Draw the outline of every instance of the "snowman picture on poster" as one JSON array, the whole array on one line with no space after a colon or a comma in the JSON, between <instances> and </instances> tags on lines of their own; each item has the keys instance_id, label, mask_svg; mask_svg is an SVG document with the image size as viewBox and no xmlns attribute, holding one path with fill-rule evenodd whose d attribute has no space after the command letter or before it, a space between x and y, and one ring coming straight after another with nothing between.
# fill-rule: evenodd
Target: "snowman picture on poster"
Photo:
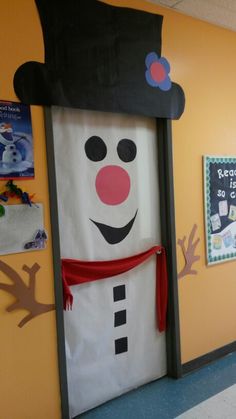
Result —
<instances>
[{"instance_id":1,"label":"snowman picture on poster","mask_svg":"<svg viewBox=\"0 0 236 419\"><path fill-rule=\"evenodd\" d=\"M19 103L13 102L0 101L0 179L29 178L34 177L34 171L32 137L32 129L30 107Z\"/></svg>"}]
</instances>

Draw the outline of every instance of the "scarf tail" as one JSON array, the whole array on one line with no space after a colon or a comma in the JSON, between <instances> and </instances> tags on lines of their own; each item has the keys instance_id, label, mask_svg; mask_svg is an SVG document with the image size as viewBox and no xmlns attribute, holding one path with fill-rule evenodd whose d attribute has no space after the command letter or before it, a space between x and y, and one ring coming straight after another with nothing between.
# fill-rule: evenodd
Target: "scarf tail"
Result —
<instances>
[{"instance_id":1,"label":"scarf tail","mask_svg":"<svg viewBox=\"0 0 236 419\"><path fill-rule=\"evenodd\" d=\"M66 275L65 270L63 264L62 265L62 277L63 295L63 306L64 310L72 310L73 300L73 296L70 289L69 285L67 283L66 279Z\"/></svg>"}]
</instances>

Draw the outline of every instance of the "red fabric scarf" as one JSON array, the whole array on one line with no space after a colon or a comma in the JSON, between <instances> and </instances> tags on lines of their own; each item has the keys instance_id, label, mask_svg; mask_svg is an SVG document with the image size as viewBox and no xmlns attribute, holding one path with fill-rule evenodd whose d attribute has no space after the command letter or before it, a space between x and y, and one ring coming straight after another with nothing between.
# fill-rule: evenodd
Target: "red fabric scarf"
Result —
<instances>
[{"instance_id":1,"label":"red fabric scarf","mask_svg":"<svg viewBox=\"0 0 236 419\"><path fill-rule=\"evenodd\" d=\"M166 256L164 247L160 246L155 246L144 252L127 258L107 261L82 261L74 259L62 259L62 272L64 301L64 309L72 308L73 298L69 286L111 277L121 274L128 271L142 263L152 255L156 253L156 310L158 327L160 332L164 331L166 327L167 295L168 290L167 285L167 279Z\"/></svg>"}]
</instances>

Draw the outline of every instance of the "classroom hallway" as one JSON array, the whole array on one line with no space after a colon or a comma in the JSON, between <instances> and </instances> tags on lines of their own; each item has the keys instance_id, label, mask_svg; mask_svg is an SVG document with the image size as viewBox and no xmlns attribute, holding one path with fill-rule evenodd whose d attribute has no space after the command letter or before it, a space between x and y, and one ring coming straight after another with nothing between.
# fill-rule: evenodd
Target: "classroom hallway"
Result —
<instances>
[{"instance_id":1,"label":"classroom hallway","mask_svg":"<svg viewBox=\"0 0 236 419\"><path fill-rule=\"evenodd\" d=\"M181 419L236 419L236 352L234 352L195 371L177 380L166 377L141 387L79 416L80 419L172 419L176 418Z\"/></svg>"}]
</instances>

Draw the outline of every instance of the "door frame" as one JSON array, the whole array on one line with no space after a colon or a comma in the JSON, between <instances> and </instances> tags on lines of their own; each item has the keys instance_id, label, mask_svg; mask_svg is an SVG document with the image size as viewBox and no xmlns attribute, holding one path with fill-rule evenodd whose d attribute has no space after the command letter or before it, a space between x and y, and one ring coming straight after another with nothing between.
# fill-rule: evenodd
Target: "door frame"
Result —
<instances>
[{"instance_id":1,"label":"door frame","mask_svg":"<svg viewBox=\"0 0 236 419\"><path fill-rule=\"evenodd\" d=\"M176 251L175 219L174 196L172 140L171 120L163 118L156 119L157 132L160 199L161 231L162 244L166 249L167 258L168 286L167 328L166 335L167 367L167 374L169 377L178 378L182 376L180 344L179 312L177 274ZM64 319L63 312L63 293L61 277L61 269L59 237L59 229L57 199L54 146L51 107L44 107L44 112L46 144L50 208L51 228L53 258L54 280L56 311L57 344L58 352L58 361L61 401L61 407L62 419L69 419L68 389L67 382L65 344Z\"/></svg>"}]
</instances>

